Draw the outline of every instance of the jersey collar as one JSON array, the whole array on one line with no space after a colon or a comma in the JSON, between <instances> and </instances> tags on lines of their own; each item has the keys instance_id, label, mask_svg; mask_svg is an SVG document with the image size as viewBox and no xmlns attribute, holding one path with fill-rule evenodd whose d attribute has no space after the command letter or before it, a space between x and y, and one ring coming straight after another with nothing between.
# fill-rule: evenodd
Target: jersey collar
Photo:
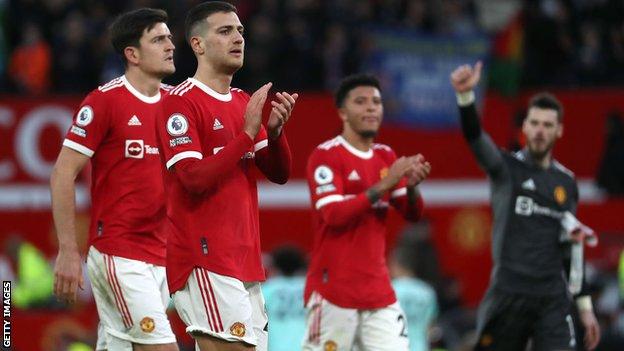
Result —
<instances>
[{"instance_id":1,"label":"jersey collar","mask_svg":"<svg viewBox=\"0 0 624 351\"><path fill-rule=\"evenodd\" d=\"M372 148L365 152L359 150L347 142L343 137L339 135L337 138L338 142L348 151L354 155L360 158L365 159L369 159L373 157L373 152Z\"/></svg>"},{"instance_id":2,"label":"jersey collar","mask_svg":"<svg viewBox=\"0 0 624 351\"><path fill-rule=\"evenodd\" d=\"M147 96L141 93L130 84L125 75L122 78L123 83L127 90L137 98L142 101L149 104L153 104L159 102L161 97L160 90L159 90L157 94L153 96Z\"/></svg>"},{"instance_id":3,"label":"jersey collar","mask_svg":"<svg viewBox=\"0 0 624 351\"><path fill-rule=\"evenodd\" d=\"M226 94L222 94L214 90L205 84L198 80L194 78L188 78L188 80L198 87L207 94L216 99L221 101L228 102L232 100L232 96L230 91Z\"/></svg>"},{"instance_id":4,"label":"jersey collar","mask_svg":"<svg viewBox=\"0 0 624 351\"><path fill-rule=\"evenodd\" d=\"M537 163L531 154L528 149L528 147L524 147L524 148L517 152L516 153L516 157L520 160L524 162L532 167L537 168L543 170L550 170L554 168L555 159L551 157L551 161L549 165L546 169L544 169L540 166Z\"/></svg>"}]
</instances>

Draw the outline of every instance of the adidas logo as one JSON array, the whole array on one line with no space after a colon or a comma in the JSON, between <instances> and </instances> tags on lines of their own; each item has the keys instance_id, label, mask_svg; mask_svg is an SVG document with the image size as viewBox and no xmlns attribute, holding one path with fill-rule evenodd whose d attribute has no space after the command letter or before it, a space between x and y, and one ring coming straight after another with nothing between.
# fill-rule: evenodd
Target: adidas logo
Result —
<instances>
[{"instance_id":1,"label":"adidas logo","mask_svg":"<svg viewBox=\"0 0 624 351\"><path fill-rule=\"evenodd\" d=\"M217 130L225 128L224 127L221 123L216 117L214 120L213 126L213 130Z\"/></svg>"},{"instance_id":2,"label":"adidas logo","mask_svg":"<svg viewBox=\"0 0 624 351\"><path fill-rule=\"evenodd\" d=\"M136 115L133 115L128 122L128 126L138 126L142 125L141 121L139 119Z\"/></svg>"},{"instance_id":3,"label":"adidas logo","mask_svg":"<svg viewBox=\"0 0 624 351\"><path fill-rule=\"evenodd\" d=\"M361 179L359 175L356 170L354 170L349 174L348 179L348 180L353 181L357 181Z\"/></svg>"},{"instance_id":4,"label":"adidas logo","mask_svg":"<svg viewBox=\"0 0 624 351\"><path fill-rule=\"evenodd\" d=\"M522 186L522 188L526 190L534 191L536 190L536 186L532 178L529 178L529 179L523 182L521 186Z\"/></svg>"}]
</instances>

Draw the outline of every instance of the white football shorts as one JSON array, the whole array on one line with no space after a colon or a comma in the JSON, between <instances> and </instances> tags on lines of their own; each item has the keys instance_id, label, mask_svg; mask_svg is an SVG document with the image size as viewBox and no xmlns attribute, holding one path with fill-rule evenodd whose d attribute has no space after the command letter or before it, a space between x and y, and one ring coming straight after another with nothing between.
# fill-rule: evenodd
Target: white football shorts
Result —
<instances>
[{"instance_id":1,"label":"white football shorts","mask_svg":"<svg viewBox=\"0 0 624 351\"><path fill-rule=\"evenodd\" d=\"M132 350L132 343L141 344L167 344L177 342L166 314L166 308L170 299L166 280L165 267L125 258L104 254L92 246L89 250L87 258L87 267L100 320L96 350Z\"/></svg>"},{"instance_id":2,"label":"white football shorts","mask_svg":"<svg viewBox=\"0 0 624 351\"><path fill-rule=\"evenodd\" d=\"M365 351L408 351L409 347L406 318L398 302L383 308L367 310L362 310L339 307L326 300L318 292L313 292L306 306L307 312L307 328L303 343L303 351L350 351L354 350Z\"/></svg>"},{"instance_id":3,"label":"white football shorts","mask_svg":"<svg viewBox=\"0 0 624 351\"><path fill-rule=\"evenodd\" d=\"M192 335L202 334L233 342L241 342L255 346L256 351L266 351L268 339L268 318L265 308L265 303L259 282L243 282L235 278L214 273L202 268L196 267L191 273L184 288L173 294L174 303L180 317L187 326L186 331Z\"/></svg>"}]
</instances>

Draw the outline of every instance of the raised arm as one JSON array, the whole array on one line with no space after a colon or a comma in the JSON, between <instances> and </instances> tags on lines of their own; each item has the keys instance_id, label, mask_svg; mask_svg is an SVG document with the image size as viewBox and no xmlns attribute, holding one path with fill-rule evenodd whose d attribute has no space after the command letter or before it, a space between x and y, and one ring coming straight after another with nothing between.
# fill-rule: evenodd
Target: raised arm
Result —
<instances>
[{"instance_id":1,"label":"raised arm","mask_svg":"<svg viewBox=\"0 0 624 351\"><path fill-rule=\"evenodd\" d=\"M489 135L482 130L475 104L475 99L474 88L480 80L482 65L480 61L473 67L466 65L460 66L452 72L450 79L457 96L457 101L460 113L460 121L463 134L478 162L482 169L486 171L490 177L494 178L500 175L504 168L504 164L502 156L498 147L494 144Z\"/></svg>"}]
</instances>

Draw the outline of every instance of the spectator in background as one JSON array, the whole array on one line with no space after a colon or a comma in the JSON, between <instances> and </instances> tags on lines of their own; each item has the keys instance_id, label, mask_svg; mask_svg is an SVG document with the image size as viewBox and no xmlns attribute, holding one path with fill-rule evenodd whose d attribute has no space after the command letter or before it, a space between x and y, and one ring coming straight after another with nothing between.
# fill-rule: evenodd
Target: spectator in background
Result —
<instances>
[{"instance_id":1,"label":"spectator in background","mask_svg":"<svg viewBox=\"0 0 624 351\"><path fill-rule=\"evenodd\" d=\"M94 53L94 49L86 38L92 34L88 32L84 15L78 11L74 11L65 18L62 24L62 29L59 36L54 41L53 50L55 59L54 64L54 75L55 91L65 93L88 91L97 80L97 76L100 64L96 60Z\"/></svg>"},{"instance_id":2,"label":"spectator in background","mask_svg":"<svg viewBox=\"0 0 624 351\"><path fill-rule=\"evenodd\" d=\"M279 41L276 36L280 32L275 21L263 14L259 14L250 21L249 28L248 44L246 45L247 57L247 63L242 70L243 77L241 79L242 83L248 86L261 86L263 82L270 81L275 75L274 68L270 66L276 61L275 53L279 45Z\"/></svg>"},{"instance_id":3,"label":"spectator in background","mask_svg":"<svg viewBox=\"0 0 624 351\"><path fill-rule=\"evenodd\" d=\"M524 48L525 56L523 69L524 73L523 78L524 84L530 86L554 84L568 84L576 82L577 78L573 65L575 53L575 49L571 31L570 10L559 0L542 0L525 3L525 23L524 27L525 33Z\"/></svg>"},{"instance_id":4,"label":"spectator in background","mask_svg":"<svg viewBox=\"0 0 624 351\"><path fill-rule=\"evenodd\" d=\"M13 296L13 303L17 308L24 309L40 307L48 307L54 305L53 292L53 273L51 267L43 253L32 244L26 241L20 236L16 234L11 234L5 243L5 253L15 269L15 279L12 286Z\"/></svg>"},{"instance_id":5,"label":"spectator in background","mask_svg":"<svg viewBox=\"0 0 624 351\"><path fill-rule=\"evenodd\" d=\"M439 4L439 8L436 19L437 25L437 32L442 34L465 35L476 34L478 30L474 16L469 9L469 1L463 0L442 0Z\"/></svg>"},{"instance_id":6,"label":"spectator in background","mask_svg":"<svg viewBox=\"0 0 624 351\"><path fill-rule=\"evenodd\" d=\"M624 195L624 121L619 111L613 111L607 118L605 125L605 147L602 159L597 176L597 182L599 186L605 190L611 195L615 195L620 196Z\"/></svg>"},{"instance_id":7,"label":"spectator in background","mask_svg":"<svg viewBox=\"0 0 624 351\"><path fill-rule=\"evenodd\" d=\"M600 36L600 32L597 24L588 21L580 26L580 41L577 53L578 68L581 78L584 82L596 84L604 81L605 58L603 54L602 42Z\"/></svg>"},{"instance_id":8,"label":"spectator in background","mask_svg":"<svg viewBox=\"0 0 624 351\"><path fill-rule=\"evenodd\" d=\"M22 38L21 42L11 55L8 72L9 76L17 91L28 94L40 94L48 92L50 81L51 54L49 45L43 40L41 30L39 26L32 22L26 22L22 28Z\"/></svg>"},{"instance_id":9,"label":"spectator in background","mask_svg":"<svg viewBox=\"0 0 624 351\"><path fill-rule=\"evenodd\" d=\"M402 24L408 28L424 31L425 30L431 30L432 26L432 19L429 13L429 8L428 3L424 0L414 0L407 3L405 13Z\"/></svg>"},{"instance_id":10,"label":"spectator in background","mask_svg":"<svg viewBox=\"0 0 624 351\"><path fill-rule=\"evenodd\" d=\"M389 263L390 273L393 279L392 284L399 302L404 312L407 319L407 329L400 332L407 334L410 342L410 351L424 351L429 349L429 343L428 332L432 324L438 313L436 294L433 288L424 281L416 277L414 267L414 253L411 247L402 246L396 249L393 254Z\"/></svg>"},{"instance_id":11,"label":"spectator in background","mask_svg":"<svg viewBox=\"0 0 624 351\"><path fill-rule=\"evenodd\" d=\"M262 286L263 293L270 322L269 333L269 351L288 351L300 349L305 330L305 310L302 300L305 282L305 261L302 253L299 249L289 246L283 246L273 251L268 280Z\"/></svg>"}]
</instances>

